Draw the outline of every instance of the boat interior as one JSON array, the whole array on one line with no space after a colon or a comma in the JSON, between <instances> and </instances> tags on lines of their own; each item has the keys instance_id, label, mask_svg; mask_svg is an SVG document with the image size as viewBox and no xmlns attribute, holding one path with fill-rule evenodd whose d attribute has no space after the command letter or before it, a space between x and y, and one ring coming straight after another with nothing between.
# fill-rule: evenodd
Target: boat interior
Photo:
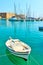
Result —
<instances>
[{"instance_id":1,"label":"boat interior","mask_svg":"<svg viewBox=\"0 0 43 65\"><path fill-rule=\"evenodd\" d=\"M7 46L13 49L14 51L19 52L29 52L30 51L30 47L23 42L17 39L13 40L15 39L10 39L9 41L8 39Z\"/></svg>"}]
</instances>

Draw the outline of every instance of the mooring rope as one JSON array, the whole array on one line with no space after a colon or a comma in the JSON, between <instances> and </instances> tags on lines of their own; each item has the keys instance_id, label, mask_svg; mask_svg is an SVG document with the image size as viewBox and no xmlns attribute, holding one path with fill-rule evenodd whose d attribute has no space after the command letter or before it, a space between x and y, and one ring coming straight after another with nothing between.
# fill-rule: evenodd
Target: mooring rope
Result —
<instances>
[{"instance_id":1,"label":"mooring rope","mask_svg":"<svg viewBox=\"0 0 43 65\"><path fill-rule=\"evenodd\" d=\"M12 55L10 54L5 55L7 54L5 54L3 55L0 56L1 57L5 57L3 56Z\"/></svg>"},{"instance_id":2,"label":"mooring rope","mask_svg":"<svg viewBox=\"0 0 43 65\"><path fill-rule=\"evenodd\" d=\"M37 65L40 65L38 61L32 56L30 54L30 56Z\"/></svg>"}]
</instances>

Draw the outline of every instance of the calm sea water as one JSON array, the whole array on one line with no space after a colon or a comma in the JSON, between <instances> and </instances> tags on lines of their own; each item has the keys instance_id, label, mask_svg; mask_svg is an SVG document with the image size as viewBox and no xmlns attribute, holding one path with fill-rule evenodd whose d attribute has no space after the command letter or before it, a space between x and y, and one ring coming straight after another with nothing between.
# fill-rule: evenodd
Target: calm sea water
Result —
<instances>
[{"instance_id":1,"label":"calm sea water","mask_svg":"<svg viewBox=\"0 0 43 65\"><path fill-rule=\"evenodd\" d=\"M12 22L4 20L0 20L0 65L6 65L4 64L9 65L43 65L43 31L39 31L39 26L43 26L43 22L39 21L41 22L36 21L32 22L33 21L29 22L30 21L26 22ZM5 43L9 38L11 36L13 38L17 38L31 46L32 50L30 56L29 56L27 61L26 61L23 59L12 55L6 48Z\"/></svg>"}]
</instances>

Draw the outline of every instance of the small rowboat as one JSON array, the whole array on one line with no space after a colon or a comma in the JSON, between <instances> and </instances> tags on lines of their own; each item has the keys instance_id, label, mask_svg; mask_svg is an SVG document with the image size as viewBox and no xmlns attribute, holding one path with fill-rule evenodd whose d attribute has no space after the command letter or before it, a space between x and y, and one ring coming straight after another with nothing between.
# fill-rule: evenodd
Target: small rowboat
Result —
<instances>
[{"instance_id":1,"label":"small rowboat","mask_svg":"<svg viewBox=\"0 0 43 65\"><path fill-rule=\"evenodd\" d=\"M29 55L31 51L31 47L27 45L27 44L23 42L18 39L9 39L11 40L7 40L6 45L7 48L13 55L21 57L25 59L28 59L28 55Z\"/></svg>"}]
</instances>

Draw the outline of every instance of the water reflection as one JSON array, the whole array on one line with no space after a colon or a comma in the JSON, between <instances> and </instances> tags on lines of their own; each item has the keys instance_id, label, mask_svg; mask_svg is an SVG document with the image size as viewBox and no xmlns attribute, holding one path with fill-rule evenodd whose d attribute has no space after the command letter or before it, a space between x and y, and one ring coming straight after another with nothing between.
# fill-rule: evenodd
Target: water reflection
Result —
<instances>
[{"instance_id":1,"label":"water reflection","mask_svg":"<svg viewBox=\"0 0 43 65\"><path fill-rule=\"evenodd\" d=\"M14 55L12 55L6 48L6 54L8 58L13 64L18 65L27 65L27 61L26 61L23 59Z\"/></svg>"}]
</instances>

